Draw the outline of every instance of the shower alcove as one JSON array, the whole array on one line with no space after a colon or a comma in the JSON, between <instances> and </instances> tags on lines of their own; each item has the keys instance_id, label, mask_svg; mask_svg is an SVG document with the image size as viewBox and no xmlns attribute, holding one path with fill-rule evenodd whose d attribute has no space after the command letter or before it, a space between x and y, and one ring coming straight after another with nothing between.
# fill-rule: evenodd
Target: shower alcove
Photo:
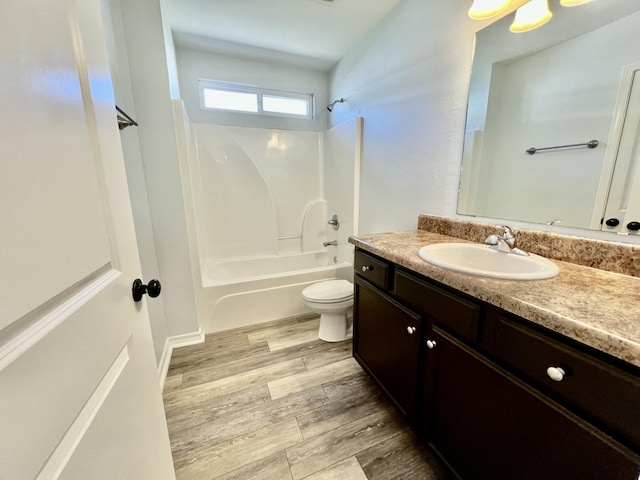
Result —
<instances>
[{"instance_id":1,"label":"shower alcove","mask_svg":"<svg viewBox=\"0 0 640 480\"><path fill-rule=\"evenodd\" d=\"M198 124L185 125L186 159L193 213L190 228L196 251L194 269L201 276L197 280L199 321L203 332L208 333L308 313L300 292L311 283L332 278L352 279L353 250L346 240L354 231L354 218L359 148L363 119L355 118L323 133ZM340 219L340 229L336 231L326 222L336 213ZM338 246L324 247L322 242L338 240Z\"/></svg>"}]
</instances>

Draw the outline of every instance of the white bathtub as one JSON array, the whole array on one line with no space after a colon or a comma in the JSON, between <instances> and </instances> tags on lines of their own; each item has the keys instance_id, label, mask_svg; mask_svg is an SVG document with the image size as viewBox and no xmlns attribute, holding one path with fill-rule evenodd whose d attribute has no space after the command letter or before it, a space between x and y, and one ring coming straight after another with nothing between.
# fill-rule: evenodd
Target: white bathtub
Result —
<instances>
[{"instance_id":1,"label":"white bathtub","mask_svg":"<svg viewBox=\"0 0 640 480\"><path fill-rule=\"evenodd\" d=\"M353 279L353 265L346 261L334 261L335 251L320 251L299 254L235 259L207 262L203 269L201 300L206 313L201 321L204 333L208 333L310 313L302 301L301 292L308 285L324 280L335 278Z\"/></svg>"},{"instance_id":2,"label":"white bathtub","mask_svg":"<svg viewBox=\"0 0 640 480\"><path fill-rule=\"evenodd\" d=\"M275 277L295 275L324 270L331 272L346 265L343 263L335 262L329 252L322 251L297 254L234 259L219 261L212 261L206 264L203 281L203 286L213 286L240 283Z\"/></svg>"}]
</instances>

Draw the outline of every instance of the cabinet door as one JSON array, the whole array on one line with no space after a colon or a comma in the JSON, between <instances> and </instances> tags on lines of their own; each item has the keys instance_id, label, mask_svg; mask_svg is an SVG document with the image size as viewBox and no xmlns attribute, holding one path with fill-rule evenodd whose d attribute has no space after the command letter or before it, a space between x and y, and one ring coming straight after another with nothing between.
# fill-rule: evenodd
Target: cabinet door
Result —
<instances>
[{"instance_id":1,"label":"cabinet door","mask_svg":"<svg viewBox=\"0 0 640 480\"><path fill-rule=\"evenodd\" d=\"M585 480L637 480L640 469L640 458L567 411L549 401L514 377L503 372L450 336L434 327L428 339L435 343L434 349L427 349L427 360L432 363L435 372L429 383L429 393L432 403L424 406L430 414L430 438L432 445L463 479L556 480L576 479Z\"/></svg>"},{"instance_id":2,"label":"cabinet door","mask_svg":"<svg viewBox=\"0 0 640 480\"><path fill-rule=\"evenodd\" d=\"M355 282L353 355L356 359L386 392L410 421L414 418L415 414L421 321L419 317L356 276Z\"/></svg>"}]
</instances>

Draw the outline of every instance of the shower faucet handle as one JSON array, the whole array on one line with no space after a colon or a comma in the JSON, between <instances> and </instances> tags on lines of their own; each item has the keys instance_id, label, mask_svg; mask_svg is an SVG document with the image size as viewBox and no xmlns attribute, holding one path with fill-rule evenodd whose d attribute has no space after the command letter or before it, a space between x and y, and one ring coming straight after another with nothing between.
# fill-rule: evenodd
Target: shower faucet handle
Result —
<instances>
[{"instance_id":1,"label":"shower faucet handle","mask_svg":"<svg viewBox=\"0 0 640 480\"><path fill-rule=\"evenodd\" d=\"M337 214L334 214L328 222L329 225L332 225L334 230L338 230L340 226L340 222Z\"/></svg>"}]
</instances>

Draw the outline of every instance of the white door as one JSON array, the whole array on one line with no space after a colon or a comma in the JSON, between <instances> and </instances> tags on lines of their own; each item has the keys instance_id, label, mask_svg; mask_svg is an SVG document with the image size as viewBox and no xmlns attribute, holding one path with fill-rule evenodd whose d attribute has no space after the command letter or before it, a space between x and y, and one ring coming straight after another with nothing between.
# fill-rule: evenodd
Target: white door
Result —
<instances>
[{"instance_id":1,"label":"white door","mask_svg":"<svg viewBox=\"0 0 640 480\"><path fill-rule=\"evenodd\" d=\"M0 0L0 293L0 479L175 479L144 298L139 304L132 301L131 284L140 272L103 33L98 0Z\"/></svg>"},{"instance_id":2,"label":"white door","mask_svg":"<svg viewBox=\"0 0 640 480\"><path fill-rule=\"evenodd\" d=\"M625 110L625 116L617 152L615 167L604 217L605 221L614 218L619 220L619 225L610 228L606 223L602 226L604 230L631 234L638 233L638 229L628 229L629 223L633 227L640 222L640 172L638 168L640 153L640 138L638 134L640 127L640 69L634 69Z\"/></svg>"},{"instance_id":3,"label":"white door","mask_svg":"<svg viewBox=\"0 0 640 480\"><path fill-rule=\"evenodd\" d=\"M610 184L601 184L600 189L607 188L608 194L603 217L602 230L626 234L639 234L640 220L640 163L640 137L638 133L640 129L640 63L625 67L615 112L613 132L611 136L612 142L608 147L607 153L608 157L605 166L612 170ZM596 214L593 223L599 218Z\"/></svg>"}]
</instances>

